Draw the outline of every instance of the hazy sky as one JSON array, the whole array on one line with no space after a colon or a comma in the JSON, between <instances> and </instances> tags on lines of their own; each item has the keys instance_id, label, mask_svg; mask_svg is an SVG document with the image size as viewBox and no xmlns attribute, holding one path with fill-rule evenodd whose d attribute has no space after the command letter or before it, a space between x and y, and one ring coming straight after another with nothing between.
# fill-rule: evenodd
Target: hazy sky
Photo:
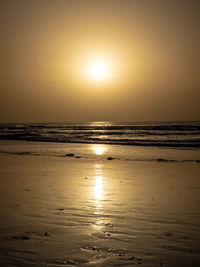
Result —
<instances>
[{"instance_id":1,"label":"hazy sky","mask_svg":"<svg viewBox=\"0 0 200 267\"><path fill-rule=\"evenodd\" d=\"M1 46L0 122L7 122L79 121L108 120L126 121L173 120L200 120L200 65L199 56L200 38L199 34L200 24L200 1L196 0L78 0L0 0ZM108 78L102 81L93 81L86 70L94 59L101 59L108 63L110 74Z\"/></svg>"}]
</instances>

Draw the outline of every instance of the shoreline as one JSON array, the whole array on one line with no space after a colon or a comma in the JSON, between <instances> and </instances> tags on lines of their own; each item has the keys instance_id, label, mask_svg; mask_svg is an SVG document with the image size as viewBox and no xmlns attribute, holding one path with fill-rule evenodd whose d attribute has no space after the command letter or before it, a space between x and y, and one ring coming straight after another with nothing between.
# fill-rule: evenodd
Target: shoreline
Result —
<instances>
[{"instance_id":1,"label":"shoreline","mask_svg":"<svg viewBox=\"0 0 200 267\"><path fill-rule=\"evenodd\" d=\"M48 156L69 157L80 159L82 158L94 160L119 160L142 161L147 161L170 162L194 162L199 163L200 159L200 149L181 148L167 147L168 148L162 147L130 146L109 144L90 144L68 143L63 143L26 141L0 140L0 153L22 155L44 156Z\"/></svg>"}]
</instances>

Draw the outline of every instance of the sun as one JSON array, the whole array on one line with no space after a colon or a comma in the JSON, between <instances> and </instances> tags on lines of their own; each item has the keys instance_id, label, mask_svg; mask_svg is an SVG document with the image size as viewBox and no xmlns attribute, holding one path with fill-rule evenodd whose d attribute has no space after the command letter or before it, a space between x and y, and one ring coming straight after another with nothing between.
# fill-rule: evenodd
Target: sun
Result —
<instances>
[{"instance_id":1,"label":"sun","mask_svg":"<svg viewBox=\"0 0 200 267\"><path fill-rule=\"evenodd\" d=\"M91 79L97 81L103 81L107 79L109 75L109 67L107 62L103 60L96 60L92 62L88 65L88 74L90 78Z\"/></svg>"}]
</instances>

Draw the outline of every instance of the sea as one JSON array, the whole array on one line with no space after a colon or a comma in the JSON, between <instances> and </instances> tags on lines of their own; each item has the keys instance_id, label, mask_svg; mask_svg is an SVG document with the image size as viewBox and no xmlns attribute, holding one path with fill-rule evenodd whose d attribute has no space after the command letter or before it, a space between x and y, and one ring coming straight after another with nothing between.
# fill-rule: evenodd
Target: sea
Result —
<instances>
[{"instance_id":1,"label":"sea","mask_svg":"<svg viewBox=\"0 0 200 267\"><path fill-rule=\"evenodd\" d=\"M18 140L44 142L76 143L99 144L108 144L132 146L154 146L163 147L192 148L196 149L200 148L200 121L191 121L157 122L127 122L100 121L96 122L55 123L0 123L0 140Z\"/></svg>"}]
</instances>

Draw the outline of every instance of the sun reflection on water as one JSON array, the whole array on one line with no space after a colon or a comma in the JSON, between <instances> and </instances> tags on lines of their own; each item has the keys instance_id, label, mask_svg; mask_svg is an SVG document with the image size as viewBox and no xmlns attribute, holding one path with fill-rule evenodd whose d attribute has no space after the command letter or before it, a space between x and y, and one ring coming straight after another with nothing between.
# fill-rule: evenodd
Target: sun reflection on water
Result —
<instances>
[{"instance_id":1,"label":"sun reflection on water","mask_svg":"<svg viewBox=\"0 0 200 267\"><path fill-rule=\"evenodd\" d=\"M96 164L94 165L95 171L94 169L95 173L94 188L94 200L96 208L96 209L100 209L102 207L102 203L101 203L103 199L103 182L102 169L102 165L98 164Z\"/></svg>"},{"instance_id":2,"label":"sun reflection on water","mask_svg":"<svg viewBox=\"0 0 200 267\"><path fill-rule=\"evenodd\" d=\"M100 155L104 154L106 150L106 146L99 144L95 145L92 145L92 149L96 155Z\"/></svg>"},{"instance_id":3,"label":"sun reflection on water","mask_svg":"<svg viewBox=\"0 0 200 267\"><path fill-rule=\"evenodd\" d=\"M103 193L103 189L102 176L96 176L95 186L94 189L95 193L95 197L96 203L97 203L102 200Z\"/></svg>"},{"instance_id":4,"label":"sun reflection on water","mask_svg":"<svg viewBox=\"0 0 200 267\"><path fill-rule=\"evenodd\" d=\"M94 213L95 221L93 225L92 224L93 230L94 232L104 236L105 236L105 234L107 239L109 235L107 235L105 233L105 227L112 227L112 226L111 222L104 217L104 212L105 212L104 208L105 202L104 203L105 195L105 191L104 193L105 187L104 189L105 178L103 175L102 165L100 164L95 164L94 167L94 171L95 175L94 180L94 201L95 209Z\"/></svg>"},{"instance_id":5,"label":"sun reflection on water","mask_svg":"<svg viewBox=\"0 0 200 267\"><path fill-rule=\"evenodd\" d=\"M94 200L95 210L94 214L96 218L95 224L93 225L94 229L99 231L102 226L102 220L101 218L103 206L103 178L102 165L100 164L95 164L94 167L94 171L95 175L94 180Z\"/></svg>"}]
</instances>

